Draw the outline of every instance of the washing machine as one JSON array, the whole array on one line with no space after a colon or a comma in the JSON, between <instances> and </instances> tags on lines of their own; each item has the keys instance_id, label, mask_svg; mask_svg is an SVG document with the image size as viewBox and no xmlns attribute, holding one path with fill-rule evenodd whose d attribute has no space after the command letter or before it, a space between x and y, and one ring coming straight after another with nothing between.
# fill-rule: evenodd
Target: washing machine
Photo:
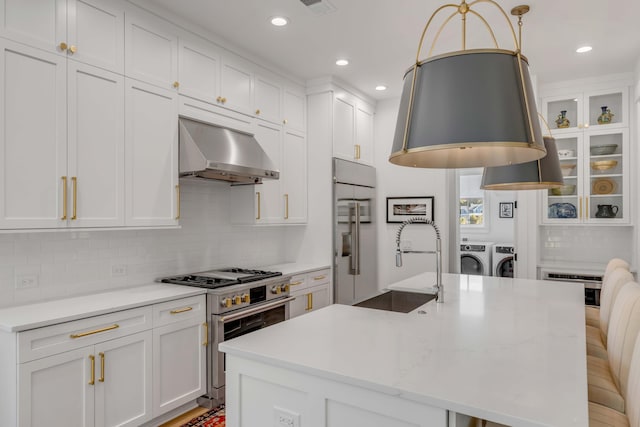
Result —
<instances>
[{"instance_id":1,"label":"washing machine","mask_svg":"<svg viewBox=\"0 0 640 427\"><path fill-rule=\"evenodd\" d=\"M460 273L463 274L477 275L492 276L492 251L493 243L489 242L462 242L460 246Z\"/></svg>"},{"instance_id":2,"label":"washing machine","mask_svg":"<svg viewBox=\"0 0 640 427\"><path fill-rule=\"evenodd\" d=\"M515 249L513 244L505 243L496 243L493 247L493 266L492 270L494 276L503 277L514 277L514 257Z\"/></svg>"}]
</instances>

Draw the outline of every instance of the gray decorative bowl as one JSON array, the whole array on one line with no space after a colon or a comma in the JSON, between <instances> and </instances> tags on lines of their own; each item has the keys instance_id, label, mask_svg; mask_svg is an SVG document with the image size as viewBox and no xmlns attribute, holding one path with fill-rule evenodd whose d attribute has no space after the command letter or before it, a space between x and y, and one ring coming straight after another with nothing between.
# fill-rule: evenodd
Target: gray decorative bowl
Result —
<instances>
[{"instance_id":1,"label":"gray decorative bowl","mask_svg":"<svg viewBox=\"0 0 640 427\"><path fill-rule=\"evenodd\" d=\"M613 154L616 150L618 146L617 144L606 144L602 145L595 145L590 147L590 151L591 155L606 155Z\"/></svg>"}]
</instances>

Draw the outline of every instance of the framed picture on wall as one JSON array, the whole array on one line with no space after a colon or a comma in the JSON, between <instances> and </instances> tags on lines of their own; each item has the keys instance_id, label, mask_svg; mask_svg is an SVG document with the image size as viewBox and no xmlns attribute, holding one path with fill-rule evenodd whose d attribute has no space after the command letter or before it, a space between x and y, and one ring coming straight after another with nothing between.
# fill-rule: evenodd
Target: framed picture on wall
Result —
<instances>
[{"instance_id":1,"label":"framed picture on wall","mask_svg":"<svg viewBox=\"0 0 640 427\"><path fill-rule=\"evenodd\" d=\"M513 203L511 202L502 202L500 203L499 204L499 217L502 218L513 218Z\"/></svg>"},{"instance_id":2,"label":"framed picture on wall","mask_svg":"<svg viewBox=\"0 0 640 427\"><path fill-rule=\"evenodd\" d=\"M430 220L433 220L434 198L433 196L426 197L387 197L387 210L386 223L400 223L410 218L418 217Z\"/></svg>"}]
</instances>

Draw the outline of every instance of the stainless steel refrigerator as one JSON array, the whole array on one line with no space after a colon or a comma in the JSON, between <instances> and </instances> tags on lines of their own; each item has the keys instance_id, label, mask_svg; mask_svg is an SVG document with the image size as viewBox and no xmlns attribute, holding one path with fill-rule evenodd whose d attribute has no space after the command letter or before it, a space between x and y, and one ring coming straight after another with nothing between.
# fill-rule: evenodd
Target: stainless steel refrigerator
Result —
<instances>
[{"instance_id":1,"label":"stainless steel refrigerator","mask_svg":"<svg viewBox=\"0 0 640 427\"><path fill-rule=\"evenodd\" d=\"M375 213L375 168L361 164L334 158L333 165L334 186L333 184L334 256L334 302L351 305L378 294L376 256L377 258L377 247Z\"/></svg>"}]
</instances>

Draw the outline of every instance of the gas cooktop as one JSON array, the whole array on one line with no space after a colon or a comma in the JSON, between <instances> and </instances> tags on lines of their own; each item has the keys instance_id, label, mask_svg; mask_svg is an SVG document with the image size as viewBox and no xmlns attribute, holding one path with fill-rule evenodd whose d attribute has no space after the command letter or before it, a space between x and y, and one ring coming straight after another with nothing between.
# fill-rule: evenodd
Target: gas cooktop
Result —
<instances>
[{"instance_id":1,"label":"gas cooktop","mask_svg":"<svg viewBox=\"0 0 640 427\"><path fill-rule=\"evenodd\" d=\"M213 289L232 285L252 282L274 277L281 276L282 272L275 272L251 269L237 268L226 268L224 269L206 271L183 275L168 277L160 279L161 282Z\"/></svg>"}]
</instances>

